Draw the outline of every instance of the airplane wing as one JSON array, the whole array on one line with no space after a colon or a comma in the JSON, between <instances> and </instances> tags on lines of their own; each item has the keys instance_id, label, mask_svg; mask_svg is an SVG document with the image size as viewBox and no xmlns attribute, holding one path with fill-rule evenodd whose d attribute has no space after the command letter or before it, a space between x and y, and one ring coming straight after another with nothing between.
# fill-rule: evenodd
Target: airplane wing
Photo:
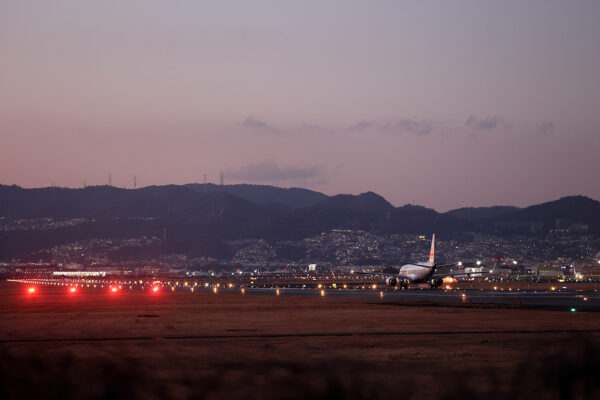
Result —
<instances>
[{"instance_id":1,"label":"airplane wing","mask_svg":"<svg viewBox=\"0 0 600 400\"><path fill-rule=\"evenodd\" d=\"M467 276L490 273L490 271L472 272L457 271L453 272L443 273L433 274L430 279L437 279L446 277L463 276Z\"/></svg>"},{"instance_id":2,"label":"airplane wing","mask_svg":"<svg viewBox=\"0 0 600 400\"><path fill-rule=\"evenodd\" d=\"M402 280L407 280L412 281L413 278L409 276L391 273L375 272L354 272L355 274L368 275L376 276L389 277L393 277Z\"/></svg>"}]
</instances>

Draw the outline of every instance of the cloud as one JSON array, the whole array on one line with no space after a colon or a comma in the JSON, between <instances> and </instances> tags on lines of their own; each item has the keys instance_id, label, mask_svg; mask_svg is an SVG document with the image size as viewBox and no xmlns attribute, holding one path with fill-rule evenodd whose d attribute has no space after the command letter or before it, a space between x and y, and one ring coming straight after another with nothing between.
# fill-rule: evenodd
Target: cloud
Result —
<instances>
[{"instance_id":1,"label":"cloud","mask_svg":"<svg viewBox=\"0 0 600 400\"><path fill-rule=\"evenodd\" d=\"M318 132L322 131L324 129L322 127L316 124L304 122L300 124L300 128L299 128L301 132L311 133Z\"/></svg>"},{"instance_id":2,"label":"cloud","mask_svg":"<svg viewBox=\"0 0 600 400\"><path fill-rule=\"evenodd\" d=\"M434 131L434 125L432 121L426 120L400 119L402 120L384 120L376 121L364 120L360 121L348 128L349 131L354 132L359 132L373 130L394 134L411 133L418 136L422 136L430 134Z\"/></svg>"},{"instance_id":3,"label":"cloud","mask_svg":"<svg viewBox=\"0 0 600 400\"><path fill-rule=\"evenodd\" d=\"M465 122L465 126L469 127L474 130L482 132L487 131L493 131L499 128L507 130L513 127L501 116L493 116L482 118L477 118L473 116L469 116Z\"/></svg>"},{"instance_id":4,"label":"cloud","mask_svg":"<svg viewBox=\"0 0 600 400\"><path fill-rule=\"evenodd\" d=\"M228 169L225 174L227 178L235 181L254 182L264 183L268 182L273 183L289 182L309 184L310 183L324 183L324 172L322 168L318 166L289 166L281 167L277 164L272 162L264 162L245 166L235 169Z\"/></svg>"},{"instance_id":5,"label":"cloud","mask_svg":"<svg viewBox=\"0 0 600 400\"><path fill-rule=\"evenodd\" d=\"M426 120L418 120L404 119L397 122L395 127L398 130L415 134L415 135L422 136L427 135L433 132L433 122Z\"/></svg>"},{"instance_id":6,"label":"cloud","mask_svg":"<svg viewBox=\"0 0 600 400\"><path fill-rule=\"evenodd\" d=\"M536 129L536 134L540 136L545 136L553 134L555 131L555 127L553 123L548 121L544 121L546 122L542 122L540 126Z\"/></svg>"},{"instance_id":7,"label":"cloud","mask_svg":"<svg viewBox=\"0 0 600 400\"><path fill-rule=\"evenodd\" d=\"M371 129L375 126L375 123L371 121L362 120L353 125L348 128L349 131L356 132L360 132Z\"/></svg>"},{"instance_id":8,"label":"cloud","mask_svg":"<svg viewBox=\"0 0 600 400\"><path fill-rule=\"evenodd\" d=\"M273 126L268 124L265 122L250 116L245 119L240 125L245 128L253 129L254 130L272 134L281 134L282 132L281 130Z\"/></svg>"}]
</instances>

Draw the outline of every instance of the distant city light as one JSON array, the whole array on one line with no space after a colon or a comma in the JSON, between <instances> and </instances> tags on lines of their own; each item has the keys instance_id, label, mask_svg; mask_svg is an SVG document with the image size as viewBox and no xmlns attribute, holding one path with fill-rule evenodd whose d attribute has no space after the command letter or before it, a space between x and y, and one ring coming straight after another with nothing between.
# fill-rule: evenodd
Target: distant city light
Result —
<instances>
[{"instance_id":1,"label":"distant city light","mask_svg":"<svg viewBox=\"0 0 600 400\"><path fill-rule=\"evenodd\" d=\"M103 271L54 271L52 274L55 276L66 276L87 277L105 277L107 272Z\"/></svg>"}]
</instances>

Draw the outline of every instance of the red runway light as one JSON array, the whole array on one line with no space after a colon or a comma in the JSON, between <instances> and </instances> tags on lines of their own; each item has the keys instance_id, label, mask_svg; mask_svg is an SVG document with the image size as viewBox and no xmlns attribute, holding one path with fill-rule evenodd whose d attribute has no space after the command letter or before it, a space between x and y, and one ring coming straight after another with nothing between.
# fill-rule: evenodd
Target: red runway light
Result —
<instances>
[{"instance_id":1,"label":"red runway light","mask_svg":"<svg viewBox=\"0 0 600 400\"><path fill-rule=\"evenodd\" d=\"M35 293L35 288L31 287L28 289L28 293L32 294Z\"/></svg>"},{"instance_id":2,"label":"red runway light","mask_svg":"<svg viewBox=\"0 0 600 400\"><path fill-rule=\"evenodd\" d=\"M115 293L116 291L117 293L118 288L116 287L111 287L111 292Z\"/></svg>"},{"instance_id":3,"label":"red runway light","mask_svg":"<svg viewBox=\"0 0 600 400\"><path fill-rule=\"evenodd\" d=\"M152 289L153 292L157 292L159 291L159 287L158 286L154 286Z\"/></svg>"},{"instance_id":4,"label":"red runway light","mask_svg":"<svg viewBox=\"0 0 600 400\"><path fill-rule=\"evenodd\" d=\"M70 293L75 293L76 292L76 288L74 287L72 287L69 289Z\"/></svg>"}]
</instances>

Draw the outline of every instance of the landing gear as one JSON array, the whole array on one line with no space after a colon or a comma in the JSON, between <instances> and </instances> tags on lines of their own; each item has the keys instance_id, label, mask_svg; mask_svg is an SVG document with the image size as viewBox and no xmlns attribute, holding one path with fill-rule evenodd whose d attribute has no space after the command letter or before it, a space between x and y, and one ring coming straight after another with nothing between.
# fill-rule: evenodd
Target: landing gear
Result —
<instances>
[{"instance_id":1,"label":"landing gear","mask_svg":"<svg viewBox=\"0 0 600 400\"><path fill-rule=\"evenodd\" d=\"M443 279L432 279L430 282L430 289L436 289L443 284Z\"/></svg>"}]
</instances>

